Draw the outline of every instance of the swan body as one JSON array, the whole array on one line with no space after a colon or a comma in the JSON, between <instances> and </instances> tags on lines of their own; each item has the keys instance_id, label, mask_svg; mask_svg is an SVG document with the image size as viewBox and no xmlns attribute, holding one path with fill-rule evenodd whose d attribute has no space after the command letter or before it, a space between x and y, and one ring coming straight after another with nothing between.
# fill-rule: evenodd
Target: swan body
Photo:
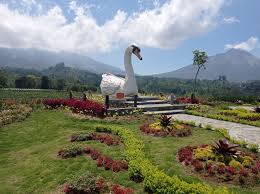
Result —
<instances>
[{"instance_id":1,"label":"swan body","mask_svg":"<svg viewBox=\"0 0 260 194\"><path fill-rule=\"evenodd\" d=\"M124 57L125 72L126 72L125 78L119 77L112 74L103 74L102 76L102 80L100 86L102 95L109 95L113 96L117 93L124 93L125 96L129 96L136 95L138 94L138 90L137 86L134 72L131 60L132 53L133 53L141 60L143 59L142 58L140 54L140 49L135 45L131 45L126 49Z\"/></svg>"}]
</instances>

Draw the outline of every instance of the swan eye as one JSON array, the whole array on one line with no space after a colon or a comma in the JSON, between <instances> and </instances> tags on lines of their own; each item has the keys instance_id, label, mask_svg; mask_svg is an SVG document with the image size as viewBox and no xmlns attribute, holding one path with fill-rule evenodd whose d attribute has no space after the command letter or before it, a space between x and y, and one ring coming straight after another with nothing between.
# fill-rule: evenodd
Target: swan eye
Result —
<instances>
[{"instance_id":1,"label":"swan eye","mask_svg":"<svg viewBox=\"0 0 260 194\"><path fill-rule=\"evenodd\" d=\"M133 53L137 50L139 52L141 52L140 48L134 45L132 45L133 49L132 53L133 51Z\"/></svg>"}]
</instances>

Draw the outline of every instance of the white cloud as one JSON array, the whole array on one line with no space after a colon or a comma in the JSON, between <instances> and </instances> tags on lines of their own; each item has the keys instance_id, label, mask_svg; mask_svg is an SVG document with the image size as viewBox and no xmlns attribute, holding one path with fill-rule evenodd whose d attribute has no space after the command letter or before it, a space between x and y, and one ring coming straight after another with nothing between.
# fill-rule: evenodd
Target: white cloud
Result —
<instances>
[{"instance_id":1,"label":"white cloud","mask_svg":"<svg viewBox=\"0 0 260 194\"><path fill-rule=\"evenodd\" d=\"M105 52L110 50L114 47L123 44L128 44L132 42L136 42L142 46L161 48L174 48L183 41L192 37L198 36L214 28L217 24L218 14L225 1L221 0L198 0L194 1L186 0L170 0L160 4L159 1L155 1L154 7L150 9L137 12L128 15L126 12L118 10L114 17L101 24L98 23L91 13L90 6L80 6L74 1L69 2L69 7L75 16L72 21L68 21L65 16L62 9L58 6L54 6L43 13L32 15L12 9L5 4L0 4L0 46L8 47L37 48L58 51L66 51L82 53L97 52ZM30 2L35 2L32 0L24 0Z\"/></svg>"},{"instance_id":2,"label":"white cloud","mask_svg":"<svg viewBox=\"0 0 260 194\"><path fill-rule=\"evenodd\" d=\"M232 17L224 17L223 20L224 23L227 24L238 23L241 21L237 19L238 18Z\"/></svg>"},{"instance_id":3,"label":"white cloud","mask_svg":"<svg viewBox=\"0 0 260 194\"><path fill-rule=\"evenodd\" d=\"M227 44L225 45L225 49L232 49L230 48L240 49L248 51L255 50L253 49L257 48L258 44L258 38L256 37L252 37L254 36L251 37L247 40L243 42L235 44Z\"/></svg>"}]
</instances>

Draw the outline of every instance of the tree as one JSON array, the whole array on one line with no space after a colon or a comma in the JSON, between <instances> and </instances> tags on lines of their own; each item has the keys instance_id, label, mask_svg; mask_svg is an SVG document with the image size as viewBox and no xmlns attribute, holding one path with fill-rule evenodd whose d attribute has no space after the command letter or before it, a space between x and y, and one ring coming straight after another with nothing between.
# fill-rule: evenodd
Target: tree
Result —
<instances>
[{"instance_id":1,"label":"tree","mask_svg":"<svg viewBox=\"0 0 260 194\"><path fill-rule=\"evenodd\" d=\"M7 87L7 81L8 81L7 77L4 72L5 71L1 71L0 69L0 88L5 87Z\"/></svg>"},{"instance_id":2,"label":"tree","mask_svg":"<svg viewBox=\"0 0 260 194\"><path fill-rule=\"evenodd\" d=\"M63 79L58 79L57 82L57 89L59 90L63 90L65 87L65 80Z\"/></svg>"},{"instance_id":3,"label":"tree","mask_svg":"<svg viewBox=\"0 0 260 194\"><path fill-rule=\"evenodd\" d=\"M33 75L27 75L26 78L26 88L36 88L36 77Z\"/></svg>"},{"instance_id":4,"label":"tree","mask_svg":"<svg viewBox=\"0 0 260 194\"><path fill-rule=\"evenodd\" d=\"M15 87L18 88L26 88L27 82L27 78L24 76L20 77L15 80Z\"/></svg>"},{"instance_id":5,"label":"tree","mask_svg":"<svg viewBox=\"0 0 260 194\"><path fill-rule=\"evenodd\" d=\"M206 60L207 62L208 57L206 53L207 52L200 51L198 50L194 50L193 53L194 57L193 55L193 66L194 64L197 68L197 70L194 80L194 93L196 92L197 86L197 79L199 72L201 68L206 68L205 66ZM196 97L194 95L194 94L192 96Z\"/></svg>"},{"instance_id":6,"label":"tree","mask_svg":"<svg viewBox=\"0 0 260 194\"><path fill-rule=\"evenodd\" d=\"M50 81L48 76L42 76L41 81L41 88L44 89L49 89L51 85Z\"/></svg>"}]
</instances>

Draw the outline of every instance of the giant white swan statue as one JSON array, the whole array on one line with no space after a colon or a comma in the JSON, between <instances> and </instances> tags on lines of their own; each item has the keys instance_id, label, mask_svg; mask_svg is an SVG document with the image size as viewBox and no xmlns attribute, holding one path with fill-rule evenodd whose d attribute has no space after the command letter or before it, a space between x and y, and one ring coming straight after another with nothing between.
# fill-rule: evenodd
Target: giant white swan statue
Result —
<instances>
[{"instance_id":1,"label":"giant white swan statue","mask_svg":"<svg viewBox=\"0 0 260 194\"><path fill-rule=\"evenodd\" d=\"M134 44L130 46L125 50L124 60L125 72L126 72L125 79L121 77L116 76L112 74L103 74L102 76L102 80L100 86L102 95L108 95L115 96L117 92L118 93L124 93L125 96L133 96L138 94L138 90L137 86L134 72L131 60L132 53L136 55L141 61L143 59L142 58L140 54L140 48L136 45Z\"/></svg>"}]
</instances>

